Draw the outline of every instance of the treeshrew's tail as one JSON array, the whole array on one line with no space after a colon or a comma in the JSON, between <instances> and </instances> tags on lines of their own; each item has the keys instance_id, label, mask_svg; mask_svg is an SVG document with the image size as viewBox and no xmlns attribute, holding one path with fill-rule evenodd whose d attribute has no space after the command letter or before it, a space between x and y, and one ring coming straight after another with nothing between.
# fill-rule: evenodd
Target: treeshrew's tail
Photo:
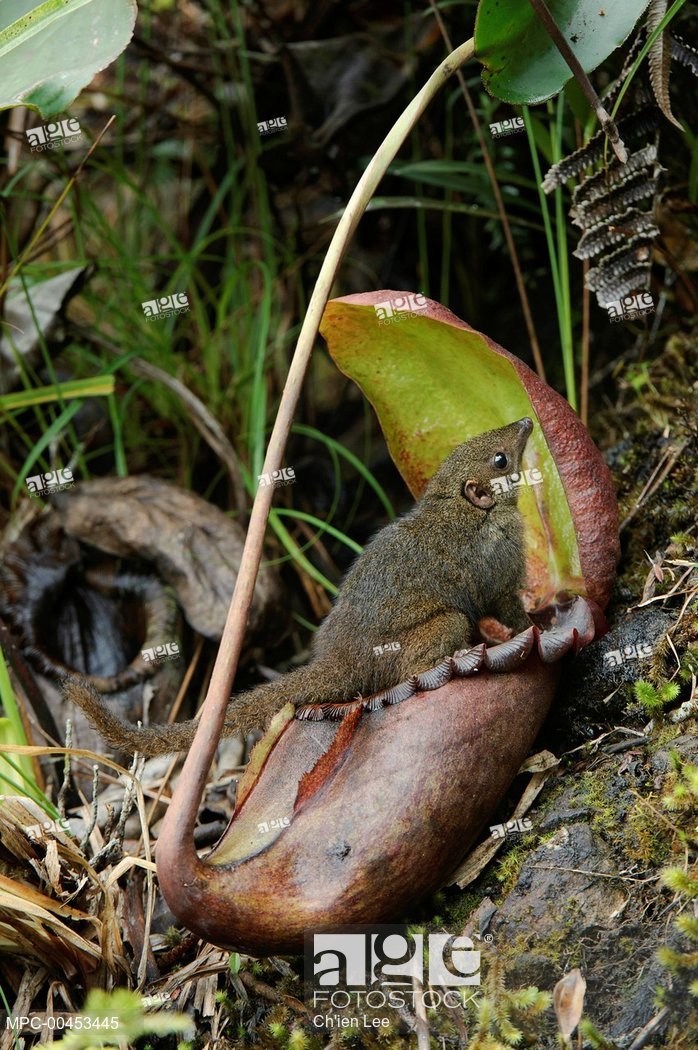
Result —
<instances>
[{"instance_id":1,"label":"treeshrew's tail","mask_svg":"<svg viewBox=\"0 0 698 1050\"><path fill-rule=\"evenodd\" d=\"M86 679L72 676L63 683L65 698L79 707L108 744L119 751L130 753L137 751L147 756L154 756L186 750L190 747L199 724L197 720L141 727L129 723L113 713L105 700ZM300 704L315 702L323 698L318 696L318 681L322 681L322 673L316 662L283 675L277 680L259 686L234 698L228 706L222 736L245 734L256 728L265 728L274 714L288 701Z\"/></svg>"}]
</instances>

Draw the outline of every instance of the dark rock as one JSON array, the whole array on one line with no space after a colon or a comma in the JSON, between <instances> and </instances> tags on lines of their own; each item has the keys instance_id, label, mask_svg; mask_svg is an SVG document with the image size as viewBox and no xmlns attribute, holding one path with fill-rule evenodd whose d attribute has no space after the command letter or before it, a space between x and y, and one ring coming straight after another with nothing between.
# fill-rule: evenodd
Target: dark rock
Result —
<instances>
[{"instance_id":1,"label":"dark rock","mask_svg":"<svg viewBox=\"0 0 698 1050\"><path fill-rule=\"evenodd\" d=\"M579 805L579 799L572 798L573 792L566 791L553 808L540 819L536 821L536 828L540 833L551 831L562 826L576 823L593 815L593 810L591 806Z\"/></svg>"},{"instance_id":2,"label":"dark rock","mask_svg":"<svg viewBox=\"0 0 698 1050\"><path fill-rule=\"evenodd\" d=\"M521 953L517 955L515 967L507 969L509 975L515 974L515 980L510 980L511 986L533 986L543 990L552 990L562 974L557 964L551 958L533 951Z\"/></svg>"},{"instance_id":3,"label":"dark rock","mask_svg":"<svg viewBox=\"0 0 698 1050\"><path fill-rule=\"evenodd\" d=\"M649 763L652 768L661 773L668 773L672 767L671 760L671 752L675 752L685 761L694 763L698 761L698 735L681 735L649 757Z\"/></svg>"},{"instance_id":4,"label":"dark rock","mask_svg":"<svg viewBox=\"0 0 698 1050\"><path fill-rule=\"evenodd\" d=\"M490 926L496 941L511 942L525 930L532 950L540 949L552 937L558 937L563 930L570 943L578 944L581 938L595 936L599 930L611 927L614 916L623 905L626 895L615 880L601 877L594 873L615 874L617 870L611 851L587 824L576 824L561 828L546 842L542 844L524 861L517 884L500 907Z\"/></svg>"},{"instance_id":5,"label":"dark rock","mask_svg":"<svg viewBox=\"0 0 698 1050\"><path fill-rule=\"evenodd\" d=\"M623 659L625 647L648 646L654 648L673 621L672 616L653 605L639 610L633 610L619 618L607 635L581 652L570 665L570 674L563 677L560 692L554 708L555 726L561 730L564 725L566 742L570 741L569 728L573 728L575 737L584 735L584 727L592 723L606 724L623 716L627 700L622 691L615 692L622 685L632 683L646 675L651 657ZM621 661L609 658L612 653L620 653Z\"/></svg>"}]
</instances>

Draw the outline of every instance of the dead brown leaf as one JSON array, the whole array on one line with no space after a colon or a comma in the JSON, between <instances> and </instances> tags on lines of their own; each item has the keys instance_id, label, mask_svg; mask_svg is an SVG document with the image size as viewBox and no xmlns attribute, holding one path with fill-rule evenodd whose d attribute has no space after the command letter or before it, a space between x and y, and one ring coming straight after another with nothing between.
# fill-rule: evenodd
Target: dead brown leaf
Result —
<instances>
[{"instance_id":1,"label":"dead brown leaf","mask_svg":"<svg viewBox=\"0 0 698 1050\"><path fill-rule=\"evenodd\" d=\"M553 1003L560 1031L564 1039L568 1040L578 1025L582 1015L586 988L586 982L579 969L575 968L562 978L556 985L553 991Z\"/></svg>"}]
</instances>

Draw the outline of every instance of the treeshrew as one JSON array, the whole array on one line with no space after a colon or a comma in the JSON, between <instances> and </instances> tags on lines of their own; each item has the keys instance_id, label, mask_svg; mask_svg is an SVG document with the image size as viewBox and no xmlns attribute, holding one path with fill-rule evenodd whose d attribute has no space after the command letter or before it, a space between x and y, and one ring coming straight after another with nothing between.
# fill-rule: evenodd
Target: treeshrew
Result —
<instances>
[{"instance_id":1,"label":"treeshrew","mask_svg":"<svg viewBox=\"0 0 698 1050\"><path fill-rule=\"evenodd\" d=\"M274 714L287 702L302 705L348 701L387 690L473 643L479 619L493 617L516 634L531 626L519 595L525 583L524 523L517 505L518 488L510 486L502 493L491 484L494 479L520 471L523 452L534 425L529 417L474 437L454 449L433 475L415 507L377 532L346 574L333 607L317 631L309 664L233 698L226 714L223 736L266 726ZM137 728L114 715L94 688L82 679L70 678L64 685L66 697L84 711L108 744L121 751L158 755L189 749L198 725L197 721Z\"/></svg>"}]
</instances>

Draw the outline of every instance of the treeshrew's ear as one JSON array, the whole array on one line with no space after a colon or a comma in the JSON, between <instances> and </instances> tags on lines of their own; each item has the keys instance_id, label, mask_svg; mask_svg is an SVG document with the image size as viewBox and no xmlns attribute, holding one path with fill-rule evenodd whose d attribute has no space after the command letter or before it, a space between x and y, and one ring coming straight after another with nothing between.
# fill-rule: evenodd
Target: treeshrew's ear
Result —
<instances>
[{"instance_id":1,"label":"treeshrew's ear","mask_svg":"<svg viewBox=\"0 0 698 1050\"><path fill-rule=\"evenodd\" d=\"M488 492L474 480L468 480L463 487L463 495L474 506L481 509L489 509L494 505L495 501L492 495Z\"/></svg>"}]
</instances>

